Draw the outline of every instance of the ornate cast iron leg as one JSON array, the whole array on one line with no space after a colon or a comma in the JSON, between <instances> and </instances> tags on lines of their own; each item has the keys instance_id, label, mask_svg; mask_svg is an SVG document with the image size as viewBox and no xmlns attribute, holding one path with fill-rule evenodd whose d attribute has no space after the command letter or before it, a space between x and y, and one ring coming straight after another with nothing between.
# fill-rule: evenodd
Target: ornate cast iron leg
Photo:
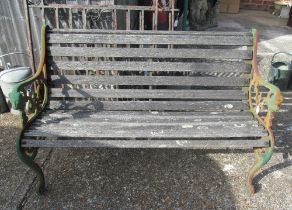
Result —
<instances>
[{"instance_id":1,"label":"ornate cast iron leg","mask_svg":"<svg viewBox=\"0 0 292 210\"><path fill-rule=\"evenodd\" d=\"M247 184L249 190L252 194L256 193L256 190L254 185L253 180L256 174L260 169L262 167L269 161L272 155L273 151L272 147L267 147L269 148L260 148L254 149L254 150L256 161L250 170L249 169Z\"/></svg>"},{"instance_id":2,"label":"ornate cast iron leg","mask_svg":"<svg viewBox=\"0 0 292 210\"><path fill-rule=\"evenodd\" d=\"M26 152L26 148L21 147L22 131L18 136L16 140L16 148L17 154L20 160L36 173L38 180L39 180L38 191L39 194L42 195L44 194L46 190L45 185L44 175L42 170L40 166L36 163L35 164L34 159L36 155L36 150L34 150L33 149L32 154L30 157Z\"/></svg>"}]
</instances>

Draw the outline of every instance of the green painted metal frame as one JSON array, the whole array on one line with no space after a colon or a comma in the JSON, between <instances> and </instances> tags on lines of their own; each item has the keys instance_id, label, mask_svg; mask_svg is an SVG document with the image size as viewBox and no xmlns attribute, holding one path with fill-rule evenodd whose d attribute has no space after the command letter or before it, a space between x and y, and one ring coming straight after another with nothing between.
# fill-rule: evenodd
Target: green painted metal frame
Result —
<instances>
[{"instance_id":1,"label":"green painted metal frame","mask_svg":"<svg viewBox=\"0 0 292 210\"><path fill-rule=\"evenodd\" d=\"M35 74L31 77L26 80L19 83L12 90L9 95L9 99L12 105L12 109L20 111L21 127L21 131L17 137L16 142L16 151L18 156L21 161L32 169L36 174L39 180L39 184L38 191L42 195L45 191L45 184L44 175L41 168L34 160L37 154L38 148L28 148L21 147L21 142L24 132L44 109L47 103L48 99L48 92L47 77L45 60L46 56L46 51L45 46L46 40L46 26L43 26L41 30L41 51L39 65ZM26 88L30 86L34 86L35 90L32 94L28 96ZM25 107L27 103L29 107L29 111L33 114L29 114Z\"/></svg>"},{"instance_id":2,"label":"green painted metal frame","mask_svg":"<svg viewBox=\"0 0 292 210\"><path fill-rule=\"evenodd\" d=\"M253 181L256 174L260 169L263 166L269 161L272 155L275 144L275 138L272 129L272 125L273 113L279 110L281 103L283 100L281 93L278 87L267 82L262 79L259 72L257 60L258 37L258 33L256 29L252 29L253 39L253 54L252 67L253 69L252 76L249 87L249 101L250 109L255 118L259 121L260 124L264 126L268 133L268 137L262 139L269 142L269 147L265 148L254 148L254 152L256 160L254 164L249 171L247 180L247 184L248 188L251 193L255 193L256 191ZM269 91L266 94L260 91L260 88L265 88ZM266 113L260 116L259 113Z\"/></svg>"}]
</instances>

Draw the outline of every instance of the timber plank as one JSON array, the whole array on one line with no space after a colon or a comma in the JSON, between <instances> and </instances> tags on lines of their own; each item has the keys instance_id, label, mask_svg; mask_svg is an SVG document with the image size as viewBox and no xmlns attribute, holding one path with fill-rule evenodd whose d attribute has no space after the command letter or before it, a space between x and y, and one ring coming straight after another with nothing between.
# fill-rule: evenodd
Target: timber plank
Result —
<instances>
[{"instance_id":1,"label":"timber plank","mask_svg":"<svg viewBox=\"0 0 292 210\"><path fill-rule=\"evenodd\" d=\"M254 119L253 115L249 112L180 112L148 111L105 111L99 112L84 110L47 110L41 114L41 119L37 120L50 120L51 118L58 119L64 119L87 118L91 118L97 120L103 120L108 122L110 120L121 121L137 120L144 121L152 120L156 121L162 120L162 121L166 120L179 121L177 122L184 121L198 121L227 120L250 120Z\"/></svg>"},{"instance_id":2,"label":"timber plank","mask_svg":"<svg viewBox=\"0 0 292 210\"><path fill-rule=\"evenodd\" d=\"M132 126L116 125L97 127L94 129L85 124L77 124L69 126L66 124L53 123L49 124L43 124L39 126L34 126L25 132L24 136L59 137L70 137L107 138L216 138L249 137L257 137L266 136L267 132L260 126L253 124L249 125L241 123L237 124L205 125L190 125L186 124L185 126L181 125L143 125L137 124Z\"/></svg>"},{"instance_id":3,"label":"timber plank","mask_svg":"<svg viewBox=\"0 0 292 210\"><path fill-rule=\"evenodd\" d=\"M177 49L155 48L118 48L88 47L64 47L50 46L48 52L48 56L68 56L97 57L120 58L184 58L182 59L190 58L213 59L251 59L252 55L252 51L243 50L225 49Z\"/></svg>"},{"instance_id":4,"label":"timber plank","mask_svg":"<svg viewBox=\"0 0 292 210\"><path fill-rule=\"evenodd\" d=\"M177 86L198 86L211 87L215 86L228 87L248 86L248 79L237 77L214 77L208 76L210 77L174 76L103 76L81 75L53 75L49 78L51 78L51 84L55 85L68 84L79 84L102 85L149 85L158 86L163 85L168 86L172 85Z\"/></svg>"},{"instance_id":5,"label":"timber plank","mask_svg":"<svg viewBox=\"0 0 292 210\"><path fill-rule=\"evenodd\" d=\"M255 147L267 147L269 146L267 142L258 140L75 140L37 140L23 139L21 147L36 147L59 148L81 148L92 148L96 147L105 148L175 148L198 149L228 149L226 148L235 149L251 149Z\"/></svg>"},{"instance_id":6,"label":"timber plank","mask_svg":"<svg viewBox=\"0 0 292 210\"><path fill-rule=\"evenodd\" d=\"M84 89L86 88L79 89L75 89L63 88L65 89L57 88L52 88L50 97L62 97L85 98L141 98L164 99L168 99L172 98L179 99L202 99L206 100L210 99L227 100L242 100L246 98L242 90L184 90L186 89L181 90L159 89L155 89L151 90L147 89Z\"/></svg>"},{"instance_id":7,"label":"timber plank","mask_svg":"<svg viewBox=\"0 0 292 210\"><path fill-rule=\"evenodd\" d=\"M142 31L136 30L113 30L93 29L69 29L71 30L65 29L51 29L47 32L50 33L63 33L68 34L72 33L85 34L94 34L98 33L103 34L139 34L154 35L158 34L159 35L165 35L163 34L172 35L199 35L204 36L208 35L219 36L252 36L252 31L232 32L234 31L158 31L160 30L154 31L146 30Z\"/></svg>"},{"instance_id":8,"label":"timber plank","mask_svg":"<svg viewBox=\"0 0 292 210\"><path fill-rule=\"evenodd\" d=\"M171 111L175 110L180 111L198 111L196 112L205 111L234 111L247 110L249 109L247 103L242 101L58 101L50 100L48 107L50 109L57 110L55 109L66 110L92 110L96 111L107 110L122 110L126 111L131 110L154 110Z\"/></svg>"},{"instance_id":9,"label":"timber plank","mask_svg":"<svg viewBox=\"0 0 292 210\"><path fill-rule=\"evenodd\" d=\"M131 61L133 62L125 61L57 61L50 59L49 58L47 62L49 70L98 70L111 71L115 70L124 71L152 71L187 72L229 72L246 73L250 73L251 69L251 65L246 65L243 61L239 62L215 62L210 63L180 62L139 62Z\"/></svg>"},{"instance_id":10,"label":"timber plank","mask_svg":"<svg viewBox=\"0 0 292 210\"><path fill-rule=\"evenodd\" d=\"M146 45L157 44L164 44L187 45L206 45L229 46L244 46L252 44L252 37L249 35L244 36L232 35L228 36L220 35L215 36L213 35L189 34L180 35L180 34L174 35L176 34L116 34L94 34L80 33L82 34L74 33L64 33L60 34L56 33L49 33L47 37L48 38L47 43L66 43L75 44L79 43L88 44L95 44L99 43L106 44L142 44Z\"/></svg>"}]
</instances>

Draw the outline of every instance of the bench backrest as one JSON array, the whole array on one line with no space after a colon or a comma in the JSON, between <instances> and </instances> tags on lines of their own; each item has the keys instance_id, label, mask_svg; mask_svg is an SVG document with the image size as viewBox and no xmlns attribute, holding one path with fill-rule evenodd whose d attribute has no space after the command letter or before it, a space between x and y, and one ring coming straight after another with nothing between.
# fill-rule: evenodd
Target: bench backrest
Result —
<instances>
[{"instance_id":1,"label":"bench backrest","mask_svg":"<svg viewBox=\"0 0 292 210\"><path fill-rule=\"evenodd\" d=\"M247 98L246 91L249 81L251 70L250 60L252 59L252 32L200 32L118 31L71 30L71 31L54 30L47 33L47 68L49 73L50 85L51 108L76 109L133 110L194 111L215 111L244 110L248 108L246 102Z\"/></svg>"}]
</instances>

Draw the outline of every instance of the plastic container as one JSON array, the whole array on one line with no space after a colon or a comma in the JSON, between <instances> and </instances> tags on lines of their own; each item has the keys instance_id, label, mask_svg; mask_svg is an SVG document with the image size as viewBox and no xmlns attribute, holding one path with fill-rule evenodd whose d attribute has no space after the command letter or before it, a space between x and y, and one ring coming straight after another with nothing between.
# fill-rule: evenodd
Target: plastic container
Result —
<instances>
[{"instance_id":1,"label":"plastic container","mask_svg":"<svg viewBox=\"0 0 292 210\"><path fill-rule=\"evenodd\" d=\"M16 84L22 81L23 81L32 75L32 71L31 68L27 67L18 67L6 70L5 70L0 73L0 85L4 95L7 99L9 96L9 94L15 85Z\"/></svg>"},{"instance_id":2,"label":"plastic container","mask_svg":"<svg viewBox=\"0 0 292 210\"><path fill-rule=\"evenodd\" d=\"M0 106L5 103L5 99L9 108L12 106L9 102L9 94L15 85L16 84L24 80L25 80L32 75L32 71L30 67L25 67L22 63L22 65L17 64L13 64L9 62L5 62L4 58L9 56L13 56L22 55L28 56L28 54L24 52L12 52L14 53L3 54L5 55L0 55L0 60L2 64L3 66L4 64L4 70L0 72L0 86L2 90L3 94L1 99L0 97ZM14 110L9 110L13 113ZM7 110L7 105L6 108ZM1 107L0 110L1 112Z\"/></svg>"},{"instance_id":3,"label":"plastic container","mask_svg":"<svg viewBox=\"0 0 292 210\"><path fill-rule=\"evenodd\" d=\"M279 61L275 62L274 60L276 56L280 54L284 54L288 55L292 57L292 54L291 54L284 52L280 52L273 55L271 63L271 68L268 76L268 80L269 82L274 84L279 87L279 89L283 91L288 89L292 74L292 61L288 62L283 61Z\"/></svg>"}]
</instances>

